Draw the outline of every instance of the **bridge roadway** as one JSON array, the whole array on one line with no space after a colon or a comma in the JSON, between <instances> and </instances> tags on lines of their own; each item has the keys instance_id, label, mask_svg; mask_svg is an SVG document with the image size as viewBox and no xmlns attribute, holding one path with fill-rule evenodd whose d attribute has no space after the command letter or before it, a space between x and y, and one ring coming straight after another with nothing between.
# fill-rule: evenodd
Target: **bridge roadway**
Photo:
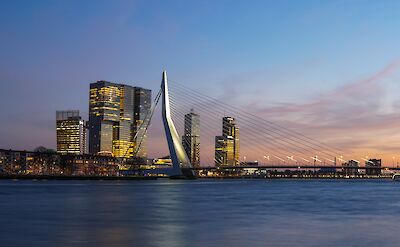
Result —
<instances>
[{"instance_id":1,"label":"bridge roadway","mask_svg":"<svg viewBox=\"0 0 400 247\"><path fill-rule=\"evenodd\" d=\"M190 168L188 169L197 170L220 170L241 169L295 169L310 170L317 169L370 169L391 170L400 170L400 167L393 167L385 166L379 167L351 166L347 166L345 167L341 166L313 165L262 165L256 166L252 165L254 166L223 166L217 167L213 166L207 167L198 167Z\"/></svg>"}]
</instances>

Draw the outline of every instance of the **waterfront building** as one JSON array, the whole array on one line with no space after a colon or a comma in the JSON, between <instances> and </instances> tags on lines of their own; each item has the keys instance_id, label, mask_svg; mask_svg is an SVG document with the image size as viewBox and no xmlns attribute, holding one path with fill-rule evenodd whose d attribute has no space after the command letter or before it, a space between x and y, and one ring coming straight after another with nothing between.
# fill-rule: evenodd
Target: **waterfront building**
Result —
<instances>
[{"instance_id":1,"label":"waterfront building","mask_svg":"<svg viewBox=\"0 0 400 247\"><path fill-rule=\"evenodd\" d=\"M195 113L194 112L192 108L191 112L185 115L184 130L184 134L182 138L182 143L186 153L193 167L199 167L200 165L200 122L199 115Z\"/></svg>"},{"instance_id":2,"label":"waterfront building","mask_svg":"<svg viewBox=\"0 0 400 247\"><path fill-rule=\"evenodd\" d=\"M99 81L90 84L89 119L89 152L92 154L111 155L117 157L121 157L128 158L133 156L137 145L135 137L136 133L147 114L150 110L151 104L151 90L144 89L105 81ZM146 149L146 143L141 142L141 148ZM146 152L138 154L146 156Z\"/></svg>"},{"instance_id":3,"label":"waterfront building","mask_svg":"<svg viewBox=\"0 0 400 247\"><path fill-rule=\"evenodd\" d=\"M234 154L234 145L235 141L233 137L229 136L216 136L215 139L215 165L218 166L232 166L236 165L236 162Z\"/></svg>"},{"instance_id":4,"label":"waterfront building","mask_svg":"<svg viewBox=\"0 0 400 247\"><path fill-rule=\"evenodd\" d=\"M52 152L38 152L14 150L8 150L0 149L0 174L9 175L41 175L64 176L115 176L119 175L119 168L123 165L121 160L115 157L86 154L63 154Z\"/></svg>"},{"instance_id":5,"label":"waterfront building","mask_svg":"<svg viewBox=\"0 0 400 247\"><path fill-rule=\"evenodd\" d=\"M62 170L60 159L65 156L69 156L69 154L63 155L59 153L53 152L34 152L28 151L8 150L0 149L0 168L1 174L10 175L55 175L62 174L63 168Z\"/></svg>"},{"instance_id":6,"label":"waterfront building","mask_svg":"<svg viewBox=\"0 0 400 247\"><path fill-rule=\"evenodd\" d=\"M119 91L120 95L119 100L119 117L118 121L114 125L113 133L112 150L113 156L118 157L126 157L124 158L132 157L134 148L134 142L133 138L132 131L134 120L133 121L134 109L134 88L130 86L119 84L117 84Z\"/></svg>"},{"instance_id":7,"label":"waterfront building","mask_svg":"<svg viewBox=\"0 0 400 247\"><path fill-rule=\"evenodd\" d=\"M148 124L150 115L151 107L151 90L138 87L134 87L134 109L133 107L134 112L133 133L134 136L137 136L136 140L142 140L136 144L140 146L139 147L135 156L140 157L147 157L147 139L146 128ZM146 120L146 124L142 124L145 122Z\"/></svg>"},{"instance_id":8,"label":"waterfront building","mask_svg":"<svg viewBox=\"0 0 400 247\"><path fill-rule=\"evenodd\" d=\"M365 162L366 172L367 175L380 175L381 173L381 163L382 163L381 159L369 159L369 160Z\"/></svg>"},{"instance_id":9,"label":"waterfront building","mask_svg":"<svg viewBox=\"0 0 400 247\"><path fill-rule=\"evenodd\" d=\"M346 175L356 175L358 172L359 162L355 160L350 160L342 164L342 168L343 170Z\"/></svg>"},{"instance_id":10,"label":"waterfront building","mask_svg":"<svg viewBox=\"0 0 400 247\"><path fill-rule=\"evenodd\" d=\"M120 169L123 165L120 159L110 156L104 156L98 155L86 154L84 155L66 155L61 157L60 162L63 171L61 175L74 176L93 176L91 177L100 176L118 176Z\"/></svg>"},{"instance_id":11,"label":"waterfront building","mask_svg":"<svg viewBox=\"0 0 400 247\"><path fill-rule=\"evenodd\" d=\"M230 117L223 117L222 122L222 136L215 136L215 166L226 165L230 165L232 166L240 164L239 157L239 129L234 118Z\"/></svg>"},{"instance_id":12,"label":"waterfront building","mask_svg":"<svg viewBox=\"0 0 400 247\"><path fill-rule=\"evenodd\" d=\"M86 153L86 130L84 121L79 114L79 110L72 110L68 111L56 111L56 123L57 145L57 152L64 154L82 154Z\"/></svg>"},{"instance_id":13,"label":"waterfront building","mask_svg":"<svg viewBox=\"0 0 400 247\"><path fill-rule=\"evenodd\" d=\"M238 128L236 123L235 118L231 117L223 117L223 125L222 130L223 136L228 137L232 137L234 141L233 146L233 150L234 162L237 166L239 163L239 146L240 148L239 141L239 128Z\"/></svg>"},{"instance_id":14,"label":"waterfront building","mask_svg":"<svg viewBox=\"0 0 400 247\"><path fill-rule=\"evenodd\" d=\"M114 130L119 123L120 113L120 89L118 85L107 81L98 81L95 83L91 83L90 86L89 113L89 153L94 154L102 154L113 155L113 148Z\"/></svg>"},{"instance_id":15,"label":"waterfront building","mask_svg":"<svg viewBox=\"0 0 400 247\"><path fill-rule=\"evenodd\" d=\"M163 165L170 166L172 165L172 161L169 155L164 157L154 159L152 163L154 165Z\"/></svg>"}]
</instances>

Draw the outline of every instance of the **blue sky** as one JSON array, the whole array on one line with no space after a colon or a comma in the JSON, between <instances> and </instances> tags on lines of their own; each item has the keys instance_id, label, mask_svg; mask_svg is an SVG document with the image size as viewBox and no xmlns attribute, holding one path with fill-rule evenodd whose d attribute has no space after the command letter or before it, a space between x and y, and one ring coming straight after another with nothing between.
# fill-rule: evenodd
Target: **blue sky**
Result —
<instances>
[{"instance_id":1,"label":"blue sky","mask_svg":"<svg viewBox=\"0 0 400 247\"><path fill-rule=\"evenodd\" d=\"M260 111L283 104L304 104L351 84L375 75L400 58L400 1L394 1L159 1L36 1L0 0L0 7L0 111L0 148L30 149L42 145L55 148L55 111L62 109L79 109L87 119L89 83L101 79L146 87L156 91L159 85L162 70L167 69L171 79L239 105L254 104L254 98ZM378 79L382 93L378 108L364 117L366 121L382 114L382 108L389 108L390 117L398 117L392 108L398 100L398 74L396 70L389 75ZM280 117L276 120L285 121L300 117L287 111L287 119ZM350 102L337 111L357 105Z\"/></svg>"}]
</instances>

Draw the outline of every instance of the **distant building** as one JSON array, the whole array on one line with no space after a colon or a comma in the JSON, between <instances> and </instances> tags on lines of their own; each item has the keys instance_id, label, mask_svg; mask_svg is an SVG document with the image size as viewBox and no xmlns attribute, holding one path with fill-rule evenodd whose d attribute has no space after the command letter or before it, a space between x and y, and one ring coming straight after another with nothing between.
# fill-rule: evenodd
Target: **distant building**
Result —
<instances>
[{"instance_id":1,"label":"distant building","mask_svg":"<svg viewBox=\"0 0 400 247\"><path fill-rule=\"evenodd\" d=\"M254 161L249 161L243 162L243 164L241 165L246 166L258 166L259 164L260 163L256 160Z\"/></svg>"},{"instance_id":2,"label":"distant building","mask_svg":"<svg viewBox=\"0 0 400 247\"><path fill-rule=\"evenodd\" d=\"M63 169L59 158L70 155L61 155L60 153L50 152L38 152L24 151L8 150L0 149L0 165L2 173L8 175L55 175L63 173Z\"/></svg>"},{"instance_id":3,"label":"distant building","mask_svg":"<svg viewBox=\"0 0 400 247\"><path fill-rule=\"evenodd\" d=\"M234 161L237 166L240 162L239 161L240 156L239 155L240 146L239 143L239 129L237 126L235 119L232 117L223 117L223 125L222 130L223 136L228 137L232 137L234 141L233 148Z\"/></svg>"},{"instance_id":4,"label":"distant building","mask_svg":"<svg viewBox=\"0 0 400 247\"><path fill-rule=\"evenodd\" d=\"M120 160L114 157L108 156L102 156L96 155L86 154L84 155L66 155L61 157L60 163L63 169L63 175L74 176L119 176L119 167L123 165Z\"/></svg>"},{"instance_id":5,"label":"distant building","mask_svg":"<svg viewBox=\"0 0 400 247\"><path fill-rule=\"evenodd\" d=\"M149 115L151 108L151 90L138 87L134 87L134 116L133 131L133 135L137 135L137 139L141 139L141 143L137 143L140 147L135 155L139 157L147 157L147 138L146 129L144 125L142 125L144 121L148 121Z\"/></svg>"},{"instance_id":6,"label":"distant building","mask_svg":"<svg viewBox=\"0 0 400 247\"><path fill-rule=\"evenodd\" d=\"M369 160L365 162L366 172L367 175L380 175L381 173L381 159L369 159Z\"/></svg>"},{"instance_id":7,"label":"distant building","mask_svg":"<svg viewBox=\"0 0 400 247\"><path fill-rule=\"evenodd\" d=\"M152 163L154 165L160 166L163 165L167 165L171 166L172 165L172 161L169 155L167 156L166 156L159 158L154 159Z\"/></svg>"},{"instance_id":8,"label":"distant building","mask_svg":"<svg viewBox=\"0 0 400 247\"><path fill-rule=\"evenodd\" d=\"M119 176L119 168L122 164L120 160L114 157L85 154L68 154L64 155L59 153L47 152L37 152L0 149L0 169L2 174L9 175L41 175L64 176Z\"/></svg>"},{"instance_id":9,"label":"distant building","mask_svg":"<svg viewBox=\"0 0 400 247\"><path fill-rule=\"evenodd\" d=\"M137 155L137 156L146 155L146 152L141 152L141 150L146 150L146 142L141 142L139 152L134 155L134 151L139 143L135 143L134 137L139 130L141 124L149 111L151 107L151 90L120 84L104 81L99 81L90 84L89 119L89 152L92 154L111 155L117 157L123 157L128 158Z\"/></svg>"},{"instance_id":10,"label":"distant building","mask_svg":"<svg viewBox=\"0 0 400 247\"><path fill-rule=\"evenodd\" d=\"M200 122L199 115L195 113L194 112L192 108L191 112L185 115L184 130L184 134L182 138L182 143L188 157L193 167L199 167L200 165Z\"/></svg>"},{"instance_id":11,"label":"distant building","mask_svg":"<svg viewBox=\"0 0 400 247\"><path fill-rule=\"evenodd\" d=\"M355 160L350 160L342 164L342 168L343 170L346 175L356 175L358 172L359 162Z\"/></svg>"},{"instance_id":12,"label":"distant building","mask_svg":"<svg viewBox=\"0 0 400 247\"><path fill-rule=\"evenodd\" d=\"M239 129L234 118L230 117L223 117L222 126L222 136L216 136L215 141L215 166L226 165L230 165L232 166L240 164L239 157Z\"/></svg>"},{"instance_id":13,"label":"distant building","mask_svg":"<svg viewBox=\"0 0 400 247\"><path fill-rule=\"evenodd\" d=\"M73 111L57 111L56 114L57 148L57 152L64 154L84 154L87 152L86 147L86 130L84 120L80 117L78 109Z\"/></svg>"},{"instance_id":14,"label":"distant building","mask_svg":"<svg viewBox=\"0 0 400 247\"><path fill-rule=\"evenodd\" d=\"M229 136L228 137L224 136L216 136L215 139L215 165L218 166L233 166L237 164L235 158L234 148L235 146L235 141L233 137Z\"/></svg>"},{"instance_id":15,"label":"distant building","mask_svg":"<svg viewBox=\"0 0 400 247\"><path fill-rule=\"evenodd\" d=\"M120 118L120 89L118 85L107 81L100 81L90 84L89 115L89 153L94 154L106 154L111 156L113 153L113 142L116 138L114 129L118 127Z\"/></svg>"}]
</instances>

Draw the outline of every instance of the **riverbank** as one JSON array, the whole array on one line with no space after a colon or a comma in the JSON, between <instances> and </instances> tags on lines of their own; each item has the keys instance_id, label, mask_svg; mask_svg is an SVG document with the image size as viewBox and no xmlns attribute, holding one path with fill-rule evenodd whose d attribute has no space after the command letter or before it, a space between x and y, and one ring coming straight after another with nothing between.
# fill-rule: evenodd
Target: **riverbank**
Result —
<instances>
[{"instance_id":1,"label":"riverbank","mask_svg":"<svg viewBox=\"0 0 400 247\"><path fill-rule=\"evenodd\" d=\"M0 175L0 179L24 180L156 180L157 178L158 177L142 176L61 176L41 175Z\"/></svg>"},{"instance_id":2,"label":"riverbank","mask_svg":"<svg viewBox=\"0 0 400 247\"><path fill-rule=\"evenodd\" d=\"M62 176L40 175L0 175L0 180L8 179L13 180L156 180L160 178L164 178L166 179L169 177L143 176ZM193 179L219 179L223 180L246 179L251 179L282 180L313 180L317 179L322 180L371 180L384 179L391 180L393 176L349 176L351 177L341 176L332 177L320 176L299 177L291 176L281 177L273 176L269 177L261 176L202 176Z\"/></svg>"}]
</instances>

